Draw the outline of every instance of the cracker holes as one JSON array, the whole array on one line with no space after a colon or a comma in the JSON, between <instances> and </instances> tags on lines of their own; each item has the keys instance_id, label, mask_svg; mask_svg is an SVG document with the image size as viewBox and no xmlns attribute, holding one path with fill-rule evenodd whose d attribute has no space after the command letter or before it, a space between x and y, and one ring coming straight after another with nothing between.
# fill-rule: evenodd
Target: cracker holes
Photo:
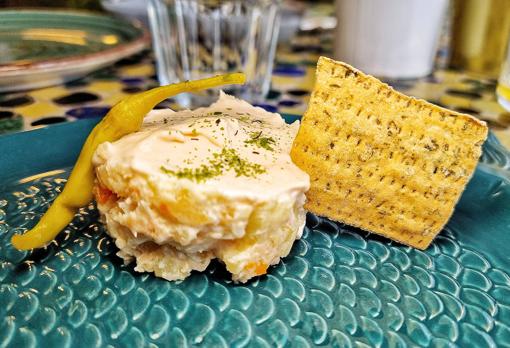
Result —
<instances>
[{"instance_id":1,"label":"cracker holes","mask_svg":"<svg viewBox=\"0 0 510 348\"><path fill-rule=\"evenodd\" d=\"M396 134L400 134L402 129L393 121L390 121L387 126L388 131L388 135L390 136L394 133L392 132L396 132Z\"/></svg>"},{"instance_id":2,"label":"cracker holes","mask_svg":"<svg viewBox=\"0 0 510 348\"><path fill-rule=\"evenodd\" d=\"M335 145L332 141L329 145L330 149L334 149L335 147Z\"/></svg>"},{"instance_id":3,"label":"cracker holes","mask_svg":"<svg viewBox=\"0 0 510 348\"><path fill-rule=\"evenodd\" d=\"M347 71L345 72L344 77L346 77L346 78L351 76L358 77L358 72L349 70L345 70Z\"/></svg>"}]
</instances>

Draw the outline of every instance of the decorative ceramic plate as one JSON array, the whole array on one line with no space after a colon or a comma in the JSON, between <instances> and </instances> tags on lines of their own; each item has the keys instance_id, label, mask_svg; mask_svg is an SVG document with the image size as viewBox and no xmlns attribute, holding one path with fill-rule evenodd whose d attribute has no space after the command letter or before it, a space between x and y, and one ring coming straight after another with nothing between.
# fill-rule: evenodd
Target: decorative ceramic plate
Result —
<instances>
[{"instance_id":1,"label":"decorative ceramic plate","mask_svg":"<svg viewBox=\"0 0 510 348\"><path fill-rule=\"evenodd\" d=\"M120 19L94 13L57 10L1 10L0 15L0 92L21 90L42 87L57 84L78 78L90 72L133 54L145 48L150 39L147 31L140 26Z\"/></svg>"},{"instance_id":2,"label":"decorative ceramic plate","mask_svg":"<svg viewBox=\"0 0 510 348\"><path fill-rule=\"evenodd\" d=\"M309 214L303 238L296 242L289 256L269 270L269 274L243 285L233 284L224 268L219 263L180 282L169 282L147 274L136 273L130 265L124 266L116 254L116 248L97 219L98 214L93 205L83 208L69 227L48 248L29 252L18 252L10 244L10 237L32 226L62 188L83 141L96 121L88 120L0 137L0 177L0 347L34 347L166 346L259 347L308 347L313 345L343 347L510 347L510 154L491 136L485 146L482 161L456 209L454 216L429 249L421 251L393 243L388 240Z\"/></svg>"}]
</instances>

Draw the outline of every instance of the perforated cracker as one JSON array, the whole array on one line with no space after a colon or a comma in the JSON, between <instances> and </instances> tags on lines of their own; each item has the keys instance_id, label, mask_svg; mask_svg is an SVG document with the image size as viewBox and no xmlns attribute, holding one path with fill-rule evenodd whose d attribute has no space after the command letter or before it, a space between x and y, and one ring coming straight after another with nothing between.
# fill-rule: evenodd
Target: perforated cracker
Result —
<instances>
[{"instance_id":1,"label":"perforated cracker","mask_svg":"<svg viewBox=\"0 0 510 348\"><path fill-rule=\"evenodd\" d=\"M455 112L403 95L375 78L364 74L348 65L321 56L318 63L315 88L291 152L291 157L296 164L311 176L311 188L307 195L306 208L313 213L331 218L424 250L448 221L460 196L476 167L488 131L485 123L465 114Z\"/></svg>"}]
</instances>

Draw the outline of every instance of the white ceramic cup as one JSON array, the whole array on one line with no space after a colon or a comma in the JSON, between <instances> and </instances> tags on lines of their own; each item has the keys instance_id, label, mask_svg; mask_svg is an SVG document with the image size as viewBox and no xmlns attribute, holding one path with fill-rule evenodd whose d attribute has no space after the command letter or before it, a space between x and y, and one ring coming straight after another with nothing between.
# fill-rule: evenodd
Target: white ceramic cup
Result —
<instances>
[{"instance_id":1,"label":"white ceramic cup","mask_svg":"<svg viewBox=\"0 0 510 348\"><path fill-rule=\"evenodd\" d=\"M338 21L335 38L335 58L350 64L367 73L378 76L395 79L415 78L425 76L432 72L439 39L450 0L336 0L336 13Z\"/></svg>"}]
</instances>

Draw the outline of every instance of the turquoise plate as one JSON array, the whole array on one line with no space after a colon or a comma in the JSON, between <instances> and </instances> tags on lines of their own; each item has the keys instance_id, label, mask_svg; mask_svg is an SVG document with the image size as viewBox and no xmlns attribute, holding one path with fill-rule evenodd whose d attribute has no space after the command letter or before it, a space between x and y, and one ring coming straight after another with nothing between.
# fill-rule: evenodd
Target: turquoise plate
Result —
<instances>
[{"instance_id":1,"label":"turquoise plate","mask_svg":"<svg viewBox=\"0 0 510 348\"><path fill-rule=\"evenodd\" d=\"M146 47L149 41L148 32L138 24L104 15L81 11L60 10L18 9L16 10L0 10L0 92L21 90L49 86L72 80L140 51Z\"/></svg>"},{"instance_id":2,"label":"turquoise plate","mask_svg":"<svg viewBox=\"0 0 510 348\"><path fill-rule=\"evenodd\" d=\"M20 252L13 249L9 242L11 236L32 227L61 189L83 141L96 121L88 120L0 137L1 158L0 219L0 347L64 347L141 346L286 347L307 347L315 345L342 347L455 347L510 347L510 154L491 136L485 146L483 157L450 222L427 251L419 251L310 214L303 238L296 242L289 256L269 270L269 274L244 285L233 284L222 266L217 264L180 282L170 282L133 271L133 266L124 266L116 255L116 248L97 219L98 214L93 205L83 209L57 241L43 250Z\"/></svg>"}]
</instances>

